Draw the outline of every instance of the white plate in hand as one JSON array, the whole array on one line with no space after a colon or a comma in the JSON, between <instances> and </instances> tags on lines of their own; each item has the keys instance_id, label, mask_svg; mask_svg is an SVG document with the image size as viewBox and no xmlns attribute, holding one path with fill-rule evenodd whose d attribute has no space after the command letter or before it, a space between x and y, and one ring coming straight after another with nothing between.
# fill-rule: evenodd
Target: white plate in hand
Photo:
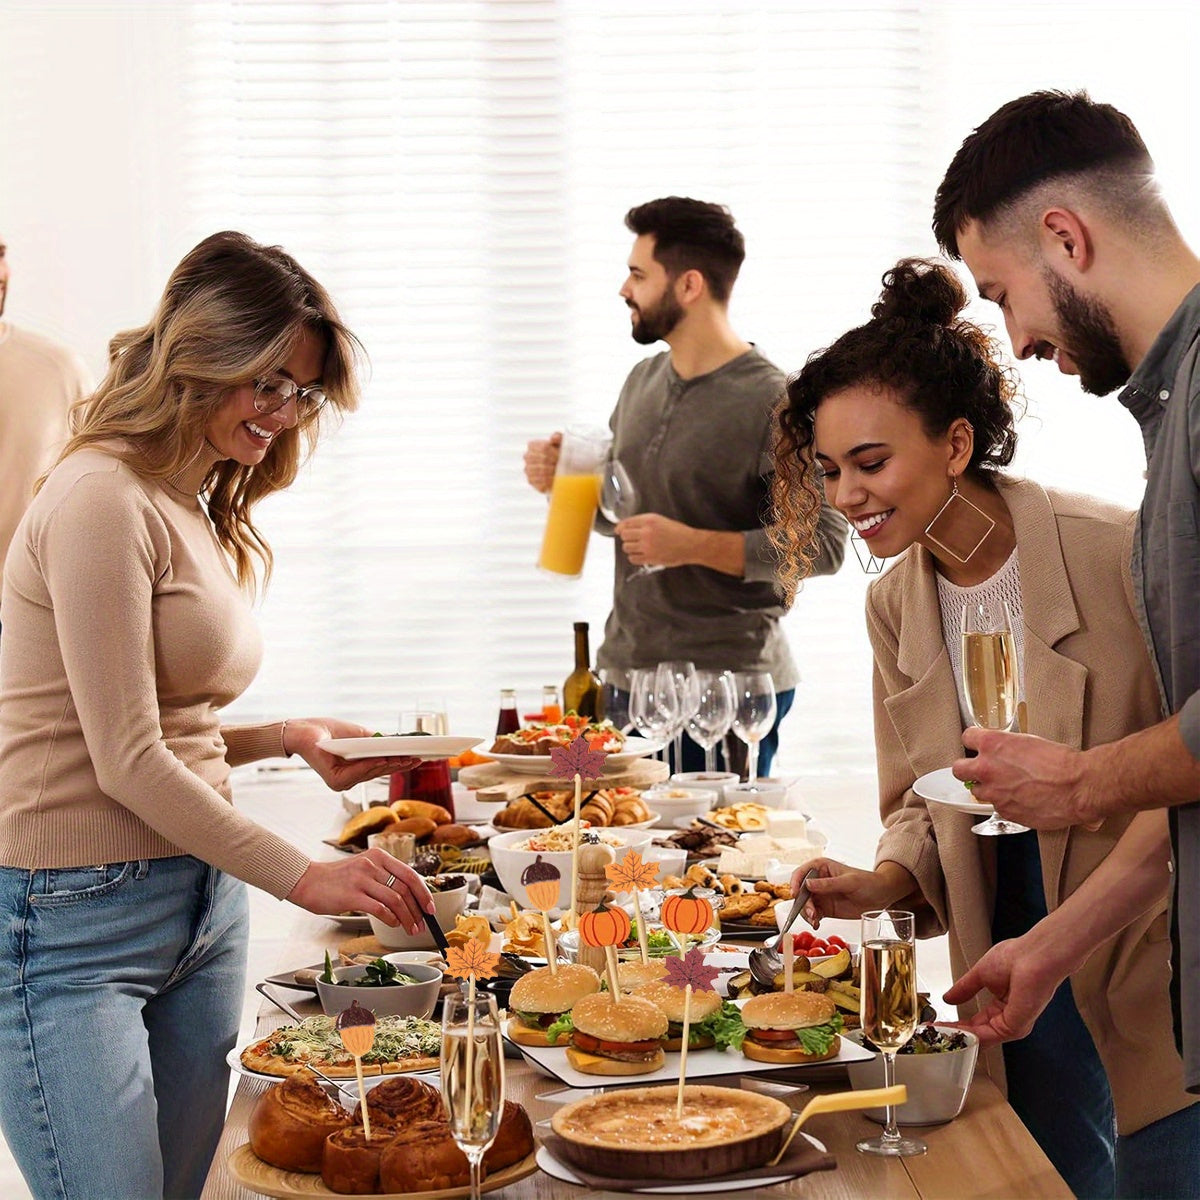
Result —
<instances>
[{"instance_id":1,"label":"white plate in hand","mask_svg":"<svg viewBox=\"0 0 1200 1200\"><path fill-rule=\"evenodd\" d=\"M951 768L947 767L929 773L918 778L912 785L914 792L926 800L944 805L973 815L986 816L991 815L994 811L991 805L979 802L958 778L954 776Z\"/></svg>"},{"instance_id":2,"label":"white plate in hand","mask_svg":"<svg viewBox=\"0 0 1200 1200\"><path fill-rule=\"evenodd\" d=\"M480 745L481 739L477 737L419 735L415 736L387 736L325 739L316 743L317 747L341 758L349 760L387 756L405 756L428 760L448 758Z\"/></svg>"}]
</instances>

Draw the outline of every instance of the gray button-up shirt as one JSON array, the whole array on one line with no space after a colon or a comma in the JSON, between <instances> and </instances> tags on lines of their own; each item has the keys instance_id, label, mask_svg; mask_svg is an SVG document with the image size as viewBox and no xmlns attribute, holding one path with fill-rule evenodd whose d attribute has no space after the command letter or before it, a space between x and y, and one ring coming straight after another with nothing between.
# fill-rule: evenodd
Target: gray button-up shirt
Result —
<instances>
[{"instance_id":1,"label":"gray button-up shirt","mask_svg":"<svg viewBox=\"0 0 1200 1200\"><path fill-rule=\"evenodd\" d=\"M787 610L776 582L777 558L763 526L770 518L774 410L785 386L785 375L754 347L716 370L685 381L676 373L666 352L640 362L628 376L611 419L614 456L624 465L636 489L639 512L657 513L699 529L742 532L745 540L745 571L743 579L701 566L683 566L628 578L633 568L616 542L613 606L598 655L599 666L625 670L669 660L691 660L699 669L770 670L777 691L794 687L799 677L779 620ZM812 574L831 573L841 565L848 528L842 516L823 502ZM612 529L601 519L596 526L604 533Z\"/></svg>"},{"instance_id":2,"label":"gray button-up shirt","mask_svg":"<svg viewBox=\"0 0 1200 1200\"><path fill-rule=\"evenodd\" d=\"M1140 513L1132 566L1141 623L1157 665L1166 711L1179 714L1181 735L1190 752L1200 760L1200 368L1200 288L1191 291L1159 335L1119 398L1141 426L1147 455L1147 485ZM1172 915L1173 966L1172 993L1187 1088L1200 1092L1200 803L1194 802L1169 809L1175 869Z\"/></svg>"}]
</instances>

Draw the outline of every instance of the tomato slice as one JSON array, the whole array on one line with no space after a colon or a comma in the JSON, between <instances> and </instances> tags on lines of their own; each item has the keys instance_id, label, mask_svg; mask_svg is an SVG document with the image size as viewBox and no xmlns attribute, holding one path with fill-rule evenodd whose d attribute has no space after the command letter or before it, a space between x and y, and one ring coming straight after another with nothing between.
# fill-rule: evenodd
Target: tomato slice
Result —
<instances>
[{"instance_id":1,"label":"tomato slice","mask_svg":"<svg viewBox=\"0 0 1200 1200\"><path fill-rule=\"evenodd\" d=\"M580 1050L590 1053L650 1052L662 1045L658 1039L652 1039L627 1043L611 1042L588 1035L576 1030L572 1035L573 1042Z\"/></svg>"},{"instance_id":2,"label":"tomato slice","mask_svg":"<svg viewBox=\"0 0 1200 1200\"><path fill-rule=\"evenodd\" d=\"M793 1031L766 1029L751 1029L748 1034L758 1042L790 1042L798 1040Z\"/></svg>"}]
</instances>

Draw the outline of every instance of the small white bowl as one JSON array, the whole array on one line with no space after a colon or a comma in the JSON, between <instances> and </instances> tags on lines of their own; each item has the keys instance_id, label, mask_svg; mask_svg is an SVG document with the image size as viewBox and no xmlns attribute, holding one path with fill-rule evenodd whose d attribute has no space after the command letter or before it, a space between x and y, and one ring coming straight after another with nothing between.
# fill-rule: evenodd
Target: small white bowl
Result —
<instances>
[{"instance_id":1,"label":"small white bowl","mask_svg":"<svg viewBox=\"0 0 1200 1200\"><path fill-rule=\"evenodd\" d=\"M428 1018L433 1011L441 988L443 973L440 968L424 964L406 963L397 969L415 979L417 983L373 988L346 985L343 981L361 978L366 972L367 966L340 967L333 970L334 984L329 984L317 978L316 985L323 1011L330 1016L336 1016L357 1000L359 1005L374 1012L377 1017L392 1015Z\"/></svg>"},{"instance_id":2,"label":"small white bowl","mask_svg":"<svg viewBox=\"0 0 1200 1200\"><path fill-rule=\"evenodd\" d=\"M423 925L416 935L409 934L403 927L387 925L377 917L369 915L370 924L376 938L385 948L399 950L420 950L434 948L436 944L427 927ZM432 893L435 915L443 930L454 926L456 916L464 910L469 893L469 887L465 884L460 888Z\"/></svg>"},{"instance_id":3,"label":"small white bowl","mask_svg":"<svg viewBox=\"0 0 1200 1200\"><path fill-rule=\"evenodd\" d=\"M702 790L712 790L717 792L719 796L725 786L738 783L740 778L735 772L716 772L710 773L700 771L677 773L671 775L669 782L674 787Z\"/></svg>"},{"instance_id":4,"label":"small white bowl","mask_svg":"<svg viewBox=\"0 0 1200 1200\"><path fill-rule=\"evenodd\" d=\"M678 822L681 818L689 821L695 817L704 815L716 805L719 795L717 790L663 786L649 789L643 792L643 799L650 809L659 814L655 828L679 828Z\"/></svg>"},{"instance_id":5,"label":"small white bowl","mask_svg":"<svg viewBox=\"0 0 1200 1200\"><path fill-rule=\"evenodd\" d=\"M511 849L515 845L540 832L535 830L518 830L496 835L488 840L488 849L493 865L507 894L522 908L532 908L527 892L521 881L523 870L534 862L539 852L543 861L558 868L561 878L561 895L564 905L569 904L572 857L571 851L542 852ZM630 848L637 850L645 858L654 835L650 831L632 829L628 827L606 827L597 831L605 837L612 837L621 844L613 847L619 861Z\"/></svg>"},{"instance_id":6,"label":"small white bowl","mask_svg":"<svg viewBox=\"0 0 1200 1200\"><path fill-rule=\"evenodd\" d=\"M780 784L765 779L750 783L734 783L726 785L723 790L723 805L728 806L740 802L754 802L769 808L780 808L784 806L787 794L787 788Z\"/></svg>"},{"instance_id":7,"label":"small white bowl","mask_svg":"<svg viewBox=\"0 0 1200 1200\"><path fill-rule=\"evenodd\" d=\"M949 1122L961 1112L974 1072L978 1051L978 1038L966 1031L967 1046L958 1050L924 1054L896 1054L894 1083L906 1085L908 1092L907 1102L895 1110L899 1125L931 1125ZM882 1087L884 1079L883 1055L877 1053L869 1060L846 1063L852 1089L859 1090ZM864 1109L864 1115L881 1123L886 1119L884 1109ZM843 1036L861 1045L862 1030L854 1030ZM954 1033L953 1028L936 1026L941 1032Z\"/></svg>"}]
</instances>

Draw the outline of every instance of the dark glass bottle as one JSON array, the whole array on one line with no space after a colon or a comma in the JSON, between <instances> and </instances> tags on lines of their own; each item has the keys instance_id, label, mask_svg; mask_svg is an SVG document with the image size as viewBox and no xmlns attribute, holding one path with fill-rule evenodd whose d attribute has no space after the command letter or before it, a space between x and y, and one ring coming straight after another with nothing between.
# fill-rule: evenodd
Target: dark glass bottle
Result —
<instances>
[{"instance_id":1,"label":"dark glass bottle","mask_svg":"<svg viewBox=\"0 0 1200 1200\"><path fill-rule=\"evenodd\" d=\"M563 684L563 705L566 712L574 711L580 716L592 721L600 721L603 716L603 695L599 677L590 669L589 627L587 622L574 622L575 651L575 667Z\"/></svg>"},{"instance_id":2,"label":"dark glass bottle","mask_svg":"<svg viewBox=\"0 0 1200 1200\"><path fill-rule=\"evenodd\" d=\"M520 729L520 718L517 710L516 693L514 689L501 689L500 706L496 731L497 736L514 733Z\"/></svg>"}]
</instances>

